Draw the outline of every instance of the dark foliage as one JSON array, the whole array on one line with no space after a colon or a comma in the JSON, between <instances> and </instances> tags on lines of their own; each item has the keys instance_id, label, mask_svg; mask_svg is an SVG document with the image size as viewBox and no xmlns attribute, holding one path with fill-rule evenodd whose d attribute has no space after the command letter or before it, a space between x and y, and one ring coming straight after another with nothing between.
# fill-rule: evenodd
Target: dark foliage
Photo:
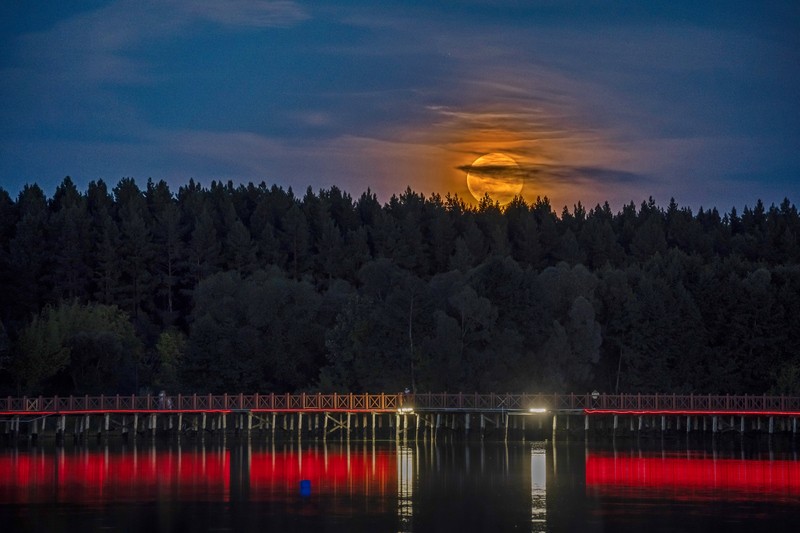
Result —
<instances>
[{"instance_id":1,"label":"dark foliage","mask_svg":"<svg viewBox=\"0 0 800 533\"><path fill-rule=\"evenodd\" d=\"M596 389L608 392L800 393L800 216L789 201L767 207L760 201L740 212L681 208L672 200L665 210L650 200L613 213L607 204L588 209L579 204L557 216L545 197L530 205L520 198L503 208L486 201L473 208L457 197L423 196L408 189L382 206L369 190L356 199L335 187L299 196L275 186L213 182L207 189L191 181L174 193L163 181L140 188L133 179L123 179L111 190L101 181L91 183L84 194L66 177L49 200L37 185L26 186L15 199L0 188L0 388L6 393L116 393L118 388L167 387L197 392L280 392L300 390L395 391L403 389L461 391L558 391ZM65 309L110 319L72 320L66 333L58 329ZM121 341L119 316L127 318L138 341ZM35 367L48 359L61 361L58 370ZM35 353L46 346L58 346L53 354ZM111 305L117 314L99 313Z\"/></svg>"}]
</instances>

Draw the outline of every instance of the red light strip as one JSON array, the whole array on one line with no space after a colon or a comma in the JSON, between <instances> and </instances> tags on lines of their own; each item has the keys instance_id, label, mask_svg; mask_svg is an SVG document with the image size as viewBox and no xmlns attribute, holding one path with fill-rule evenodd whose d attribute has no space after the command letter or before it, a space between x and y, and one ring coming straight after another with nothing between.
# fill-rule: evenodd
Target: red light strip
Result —
<instances>
[{"instance_id":1,"label":"red light strip","mask_svg":"<svg viewBox=\"0 0 800 533\"><path fill-rule=\"evenodd\" d=\"M4 411L0 412L0 416L24 416L28 415L39 416L62 415L93 415L107 414L195 414L209 413L226 414L233 412L232 410L216 409L181 410L150 409L113 409L109 410L77 410L55 411Z\"/></svg>"},{"instance_id":2,"label":"red light strip","mask_svg":"<svg viewBox=\"0 0 800 533\"><path fill-rule=\"evenodd\" d=\"M41 411L30 410L24 411L0 411L0 416L35 416L103 414L200 414L205 413L210 414L253 413L326 413L347 413L396 413L398 409L351 409L331 408L327 409L321 408L273 409L257 409L252 409L135 409L107 409L85 410Z\"/></svg>"},{"instance_id":3,"label":"red light strip","mask_svg":"<svg viewBox=\"0 0 800 533\"><path fill-rule=\"evenodd\" d=\"M800 412L796 411L760 411L726 410L710 410L706 411L700 410L630 410L604 409L583 409L584 413L588 415L664 415L691 416L713 416L720 415L743 416L771 416L794 417L800 417Z\"/></svg>"},{"instance_id":4,"label":"red light strip","mask_svg":"<svg viewBox=\"0 0 800 533\"><path fill-rule=\"evenodd\" d=\"M0 416L29 416L115 414L227 414L242 412L261 413L293 413L297 412L306 413L340 412L361 413L396 413L398 409L369 409L300 408L296 409L162 409L106 409L84 410L42 411L0 411ZM591 415L649 415L708 416L721 415L744 416L769 416L800 417L800 411L755 411L733 410L652 410L644 409L640 410L626 409L583 409L584 414Z\"/></svg>"}]
</instances>

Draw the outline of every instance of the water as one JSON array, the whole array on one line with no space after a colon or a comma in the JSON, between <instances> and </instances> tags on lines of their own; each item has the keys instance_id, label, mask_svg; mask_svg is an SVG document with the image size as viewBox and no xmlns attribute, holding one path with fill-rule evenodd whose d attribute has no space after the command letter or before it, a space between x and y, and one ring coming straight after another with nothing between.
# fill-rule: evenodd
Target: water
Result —
<instances>
[{"instance_id":1,"label":"water","mask_svg":"<svg viewBox=\"0 0 800 533\"><path fill-rule=\"evenodd\" d=\"M800 463L791 443L781 446L758 440L730 440L713 445L627 441L604 445L533 443L408 443L380 442L276 444L236 441L188 441L153 444L122 443L0 448L0 528L4 531L285 531L342 532L605 531L797 531L800 523Z\"/></svg>"}]
</instances>

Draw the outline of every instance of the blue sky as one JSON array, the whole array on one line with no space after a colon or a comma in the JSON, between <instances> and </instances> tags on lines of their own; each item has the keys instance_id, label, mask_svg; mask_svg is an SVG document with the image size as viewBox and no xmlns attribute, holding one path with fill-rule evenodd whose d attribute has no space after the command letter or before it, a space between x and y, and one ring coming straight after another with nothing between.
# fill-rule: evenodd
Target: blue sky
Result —
<instances>
[{"instance_id":1,"label":"blue sky","mask_svg":"<svg viewBox=\"0 0 800 533\"><path fill-rule=\"evenodd\" d=\"M609 201L614 208L652 196L663 206L674 196L680 205L729 208L800 198L800 8L798 2L664 2L502 2L315 2L220 0L124 0L77 2L8 0L0 5L0 185L14 196L25 183L38 182L49 194L67 174L83 189L90 180L103 179L113 184L123 177L164 179L176 189L191 178L207 184L214 179L273 183L299 191L336 185L357 196L369 187L384 201L408 187L424 194L452 192L469 199L464 168L489 151L510 154L522 167L527 199L546 194L556 208Z\"/></svg>"}]
</instances>

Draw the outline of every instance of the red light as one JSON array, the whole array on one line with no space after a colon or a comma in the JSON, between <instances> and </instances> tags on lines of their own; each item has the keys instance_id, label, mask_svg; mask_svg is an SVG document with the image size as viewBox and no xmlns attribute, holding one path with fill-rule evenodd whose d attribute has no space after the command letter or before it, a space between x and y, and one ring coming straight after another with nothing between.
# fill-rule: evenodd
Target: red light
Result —
<instances>
[{"instance_id":1,"label":"red light","mask_svg":"<svg viewBox=\"0 0 800 533\"><path fill-rule=\"evenodd\" d=\"M241 453L241 462L232 480L230 450L203 450L86 451L66 452L62 449L51 452L35 449L22 452L16 451L0 454L0 501L8 503L33 503L53 501L87 504L108 501L153 501L159 499L193 500L197 501L228 500L232 482L249 485L249 499L265 500L276 494L296 494L300 479L312 480L312 493L341 492L375 494L394 494L397 490L397 458L393 451L377 451L373 454L355 453L350 456L344 451L313 450Z\"/></svg>"},{"instance_id":2,"label":"red light","mask_svg":"<svg viewBox=\"0 0 800 533\"><path fill-rule=\"evenodd\" d=\"M705 456L678 457L673 455L662 457L617 457L598 454L589 454L586 460L586 490L595 495L630 498L668 498L679 501L688 500L778 500L783 499L800 500L800 463L786 460L722 459Z\"/></svg>"}]
</instances>

